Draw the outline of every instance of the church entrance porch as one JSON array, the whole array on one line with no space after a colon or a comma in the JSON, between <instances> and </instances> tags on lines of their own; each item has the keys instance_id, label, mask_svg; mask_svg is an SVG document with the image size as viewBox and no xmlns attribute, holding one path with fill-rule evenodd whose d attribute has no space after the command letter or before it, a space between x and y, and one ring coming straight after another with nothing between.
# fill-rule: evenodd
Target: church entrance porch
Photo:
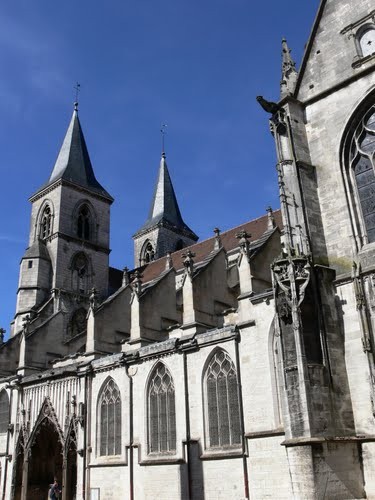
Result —
<instances>
[{"instance_id":1,"label":"church entrance porch","mask_svg":"<svg viewBox=\"0 0 375 500\"><path fill-rule=\"evenodd\" d=\"M53 483L55 477L61 486L63 471L63 448L59 434L54 424L48 418L44 418L36 430L29 448L28 459L24 466L22 486L23 486L21 500L45 500L47 497L49 485Z\"/></svg>"}]
</instances>

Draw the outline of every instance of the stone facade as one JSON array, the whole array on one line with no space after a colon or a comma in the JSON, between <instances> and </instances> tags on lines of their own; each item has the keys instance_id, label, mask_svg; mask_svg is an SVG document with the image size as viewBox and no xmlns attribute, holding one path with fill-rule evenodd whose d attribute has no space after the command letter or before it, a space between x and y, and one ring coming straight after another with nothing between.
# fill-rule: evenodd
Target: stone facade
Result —
<instances>
[{"instance_id":1,"label":"stone facade","mask_svg":"<svg viewBox=\"0 0 375 500\"><path fill-rule=\"evenodd\" d=\"M64 500L85 499L247 499L375 499L375 388L374 339L375 317L375 90L375 14L370 1L322 0L298 74L286 40L282 41L281 100L276 104L257 97L269 116L276 147L280 209L264 216L198 243L195 235L183 222L163 155L148 221L134 236L136 269L121 271L108 267L110 195L96 182L75 109L59 158L49 181L33 197L29 246L21 262L17 310L11 339L0 345L0 494L3 500L44 498L55 475L60 483ZM144 248L147 240L152 244L146 259ZM74 260L83 251L86 259Z\"/></svg>"}]
</instances>

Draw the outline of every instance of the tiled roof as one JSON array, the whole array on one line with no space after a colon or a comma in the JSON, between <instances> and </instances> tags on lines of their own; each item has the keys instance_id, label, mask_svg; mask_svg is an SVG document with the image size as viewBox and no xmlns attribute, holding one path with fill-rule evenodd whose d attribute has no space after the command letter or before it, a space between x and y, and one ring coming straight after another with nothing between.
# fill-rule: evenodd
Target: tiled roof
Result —
<instances>
[{"instance_id":1,"label":"tiled roof","mask_svg":"<svg viewBox=\"0 0 375 500\"><path fill-rule=\"evenodd\" d=\"M252 220L224 232L220 235L223 248L228 252L238 247L238 240L235 235L240 231L244 230L251 234L250 241L252 247L264 236L269 235L273 232L268 230L268 216L266 215L256 219ZM171 255L173 266L177 271L183 268L182 255L186 252L188 247L195 254L194 263L203 262L214 249L215 236L175 252ZM145 267L141 269L143 277L141 282L146 283L153 280L165 271L167 257L164 257L152 262ZM281 230L283 228L280 210L273 212L276 226Z\"/></svg>"}]
</instances>

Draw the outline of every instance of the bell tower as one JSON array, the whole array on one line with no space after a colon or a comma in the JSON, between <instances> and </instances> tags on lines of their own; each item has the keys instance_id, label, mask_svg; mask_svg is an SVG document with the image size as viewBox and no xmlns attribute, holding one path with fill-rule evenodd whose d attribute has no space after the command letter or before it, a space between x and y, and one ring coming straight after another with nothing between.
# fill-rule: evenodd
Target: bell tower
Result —
<instances>
[{"instance_id":1,"label":"bell tower","mask_svg":"<svg viewBox=\"0 0 375 500\"><path fill-rule=\"evenodd\" d=\"M164 256L169 252L173 252L193 244L198 240L198 236L186 225L182 218L166 162L166 154L163 152L161 157L158 177L149 213L148 218L142 227L137 231L133 237L134 241L134 262L136 267L146 264L151 261Z\"/></svg>"},{"instance_id":2,"label":"bell tower","mask_svg":"<svg viewBox=\"0 0 375 500\"><path fill-rule=\"evenodd\" d=\"M63 306L68 311L84 306L88 301L89 292L92 287L96 288L100 296L106 296L108 289L110 206L114 200L97 180L94 173L78 115L78 104L75 103L72 117L52 172L48 180L29 200L32 204L29 246L21 260L20 275L16 309L14 334L22 328L22 319L27 315L35 315L39 308L53 296L55 298L54 311Z\"/></svg>"}]
</instances>

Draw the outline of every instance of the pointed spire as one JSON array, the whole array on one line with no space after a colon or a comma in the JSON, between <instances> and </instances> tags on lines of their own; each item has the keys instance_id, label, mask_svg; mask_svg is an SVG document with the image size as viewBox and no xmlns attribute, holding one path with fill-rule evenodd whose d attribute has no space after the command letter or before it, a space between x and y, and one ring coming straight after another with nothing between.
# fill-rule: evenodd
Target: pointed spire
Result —
<instances>
[{"instance_id":1,"label":"pointed spire","mask_svg":"<svg viewBox=\"0 0 375 500\"><path fill-rule=\"evenodd\" d=\"M157 182L147 221L140 229L135 236L144 231L157 226L161 226L165 225L170 227L174 230L196 241L198 238L195 234L184 222L182 218L176 197L166 162L166 154L162 152Z\"/></svg>"},{"instance_id":2,"label":"pointed spire","mask_svg":"<svg viewBox=\"0 0 375 500\"><path fill-rule=\"evenodd\" d=\"M78 116L78 104L77 100L74 104L73 114L62 145L49 180L41 189L43 189L57 180L62 179L73 183L95 192L111 200L113 200L106 190L100 185L95 176L87 148L80 122Z\"/></svg>"},{"instance_id":3,"label":"pointed spire","mask_svg":"<svg viewBox=\"0 0 375 500\"><path fill-rule=\"evenodd\" d=\"M291 56L291 49L289 49L287 42L284 37L282 40L282 69L281 92L281 98L283 98L294 93L296 85L298 74L295 63Z\"/></svg>"}]
</instances>

